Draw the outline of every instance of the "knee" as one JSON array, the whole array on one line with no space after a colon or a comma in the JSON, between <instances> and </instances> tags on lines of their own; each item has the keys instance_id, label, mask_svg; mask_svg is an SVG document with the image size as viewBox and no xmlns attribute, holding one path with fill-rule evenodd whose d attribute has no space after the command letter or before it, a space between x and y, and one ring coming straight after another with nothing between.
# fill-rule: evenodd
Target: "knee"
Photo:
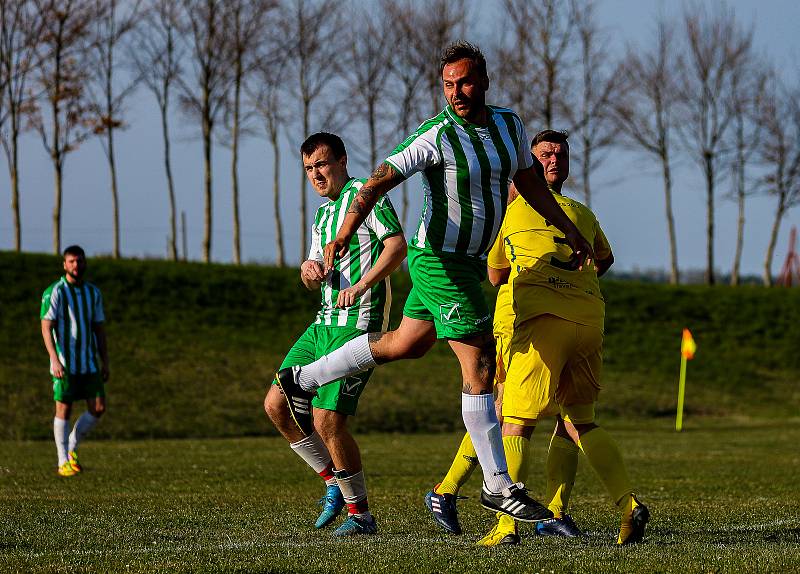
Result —
<instances>
[{"instance_id":1,"label":"knee","mask_svg":"<svg viewBox=\"0 0 800 574\"><path fill-rule=\"evenodd\" d=\"M96 404L88 408L90 414L96 418L100 418L106 411L106 404Z\"/></svg>"},{"instance_id":2,"label":"knee","mask_svg":"<svg viewBox=\"0 0 800 574\"><path fill-rule=\"evenodd\" d=\"M270 419L274 422L282 419L286 410L286 405L284 400L277 387L272 386L266 396L264 402L264 406L265 412Z\"/></svg>"}]
</instances>

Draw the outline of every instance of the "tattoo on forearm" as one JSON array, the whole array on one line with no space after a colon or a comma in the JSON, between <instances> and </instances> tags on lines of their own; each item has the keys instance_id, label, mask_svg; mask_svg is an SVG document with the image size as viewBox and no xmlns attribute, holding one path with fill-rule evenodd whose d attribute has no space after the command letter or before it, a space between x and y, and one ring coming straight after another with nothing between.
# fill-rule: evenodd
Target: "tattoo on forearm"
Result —
<instances>
[{"instance_id":1,"label":"tattoo on forearm","mask_svg":"<svg viewBox=\"0 0 800 574\"><path fill-rule=\"evenodd\" d=\"M385 178L389 173L390 167L385 163L381 163L375 170L370 178L379 180Z\"/></svg>"},{"instance_id":2,"label":"tattoo on forearm","mask_svg":"<svg viewBox=\"0 0 800 574\"><path fill-rule=\"evenodd\" d=\"M365 214L369 213L379 198L378 190L373 187L365 184L359 191L351 203L347 213Z\"/></svg>"},{"instance_id":3,"label":"tattoo on forearm","mask_svg":"<svg viewBox=\"0 0 800 574\"><path fill-rule=\"evenodd\" d=\"M403 177L388 164L383 163L377 167L368 181L360 190L349 206L348 213L353 213L361 215L365 215L369 213L378 201L381 195L403 180Z\"/></svg>"}]
</instances>

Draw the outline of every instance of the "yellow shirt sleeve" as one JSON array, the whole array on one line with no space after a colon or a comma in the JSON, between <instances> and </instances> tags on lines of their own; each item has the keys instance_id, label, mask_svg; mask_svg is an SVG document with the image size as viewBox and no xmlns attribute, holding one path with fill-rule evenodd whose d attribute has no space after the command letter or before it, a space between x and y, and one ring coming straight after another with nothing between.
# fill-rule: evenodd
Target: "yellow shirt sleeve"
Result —
<instances>
[{"instance_id":1,"label":"yellow shirt sleeve","mask_svg":"<svg viewBox=\"0 0 800 574\"><path fill-rule=\"evenodd\" d=\"M601 260L608 258L611 254L611 247L606 237L599 224L599 222L595 221L595 234L593 247L596 259Z\"/></svg>"},{"instance_id":2,"label":"yellow shirt sleeve","mask_svg":"<svg viewBox=\"0 0 800 574\"><path fill-rule=\"evenodd\" d=\"M511 267L511 263L507 258L505 253L504 236L504 223L500 228L497 238L488 254L487 261L488 266L494 269L505 269Z\"/></svg>"}]
</instances>

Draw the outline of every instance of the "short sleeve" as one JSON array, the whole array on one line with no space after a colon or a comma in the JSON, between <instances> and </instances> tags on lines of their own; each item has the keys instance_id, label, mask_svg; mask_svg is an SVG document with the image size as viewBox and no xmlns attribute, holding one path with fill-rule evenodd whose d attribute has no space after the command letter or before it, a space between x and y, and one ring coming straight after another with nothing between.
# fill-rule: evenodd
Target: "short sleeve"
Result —
<instances>
[{"instance_id":1,"label":"short sleeve","mask_svg":"<svg viewBox=\"0 0 800 574\"><path fill-rule=\"evenodd\" d=\"M520 118L515 115L515 121L519 135L518 140L518 148L517 152L518 160L518 170L522 170L527 169L533 166L534 159L531 152L530 145L525 127Z\"/></svg>"},{"instance_id":2,"label":"short sleeve","mask_svg":"<svg viewBox=\"0 0 800 574\"><path fill-rule=\"evenodd\" d=\"M96 294L95 299L93 313L93 323L101 323L105 321L104 309L103 302L103 298L101 293L99 289L95 289Z\"/></svg>"},{"instance_id":3,"label":"short sleeve","mask_svg":"<svg viewBox=\"0 0 800 574\"><path fill-rule=\"evenodd\" d=\"M52 286L43 292L40 311L40 319L52 321L56 320L61 303L60 291L56 286Z\"/></svg>"},{"instance_id":4,"label":"short sleeve","mask_svg":"<svg viewBox=\"0 0 800 574\"><path fill-rule=\"evenodd\" d=\"M505 269L511 267L511 265L506 256L505 252L504 227L501 226L497 237L487 256L487 265L494 269Z\"/></svg>"},{"instance_id":5,"label":"short sleeve","mask_svg":"<svg viewBox=\"0 0 800 574\"><path fill-rule=\"evenodd\" d=\"M391 202L388 197L384 195L376 204L367 217L365 223L377 236L381 242L387 237L398 234L402 234L403 230L397 214Z\"/></svg>"},{"instance_id":6,"label":"short sleeve","mask_svg":"<svg viewBox=\"0 0 800 574\"><path fill-rule=\"evenodd\" d=\"M322 251L321 240L319 229L315 223L312 227L311 240L311 245L308 257L308 260L322 262L324 259Z\"/></svg>"},{"instance_id":7,"label":"short sleeve","mask_svg":"<svg viewBox=\"0 0 800 574\"><path fill-rule=\"evenodd\" d=\"M442 163L442 155L437 143L438 134L442 125L441 121L431 126L427 121L418 130L399 145L394 150L384 162L389 164L405 178L409 178L413 174Z\"/></svg>"},{"instance_id":8,"label":"short sleeve","mask_svg":"<svg viewBox=\"0 0 800 574\"><path fill-rule=\"evenodd\" d=\"M595 254L595 258L598 260L608 259L612 252L610 244L607 239L598 222L596 220L595 225L595 233L593 247Z\"/></svg>"}]
</instances>

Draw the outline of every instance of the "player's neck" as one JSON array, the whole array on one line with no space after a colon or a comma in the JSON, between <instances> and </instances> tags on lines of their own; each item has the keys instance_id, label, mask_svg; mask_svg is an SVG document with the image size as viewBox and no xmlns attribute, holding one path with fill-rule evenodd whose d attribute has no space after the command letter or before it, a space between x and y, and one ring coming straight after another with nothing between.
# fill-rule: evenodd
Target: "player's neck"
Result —
<instances>
[{"instance_id":1,"label":"player's neck","mask_svg":"<svg viewBox=\"0 0 800 574\"><path fill-rule=\"evenodd\" d=\"M75 278L71 275L67 273L68 274L65 274L66 281L72 285L78 286L82 285L83 281L82 279L77 279Z\"/></svg>"},{"instance_id":2,"label":"player's neck","mask_svg":"<svg viewBox=\"0 0 800 574\"><path fill-rule=\"evenodd\" d=\"M549 184L548 182L548 187L552 193L559 194L557 195L562 195L562 188L563 184L559 183L555 184Z\"/></svg>"},{"instance_id":3,"label":"player's neck","mask_svg":"<svg viewBox=\"0 0 800 574\"><path fill-rule=\"evenodd\" d=\"M346 173L343 181L341 185L333 187L337 190L326 196L330 201L337 201L341 195L341 194L344 189L348 184L352 178Z\"/></svg>"}]
</instances>

